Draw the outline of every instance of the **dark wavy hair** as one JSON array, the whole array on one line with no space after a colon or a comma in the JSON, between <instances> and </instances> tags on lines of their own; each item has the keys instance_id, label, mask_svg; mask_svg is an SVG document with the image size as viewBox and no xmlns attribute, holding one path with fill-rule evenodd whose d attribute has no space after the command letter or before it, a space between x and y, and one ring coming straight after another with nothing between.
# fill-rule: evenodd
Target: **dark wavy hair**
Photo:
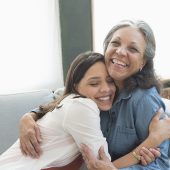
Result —
<instances>
[{"instance_id":1,"label":"dark wavy hair","mask_svg":"<svg viewBox=\"0 0 170 170\"><path fill-rule=\"evenodd\" d=\"M125 90L131 91L138 87L143 89L147 89L153 87L154 85L159 93L160 93L161 84L159 78L156 76L154 68L154 61L153 61L155 54L156 47L155 38L152 30L149 25L145 22L141 20L134 21L128 20L123 20L112 28L109 32L104 40L104 44L103 42L104 48L104 54L112 38L114 33L118 30L125 27L134 27L138 29L142 34L145 40L146 44L146 48L144 54L144 58L146 62L145 66L143 67L141 71L140 71L128 78L124 81L124 86Z\"/></svg>"}]
</instances>

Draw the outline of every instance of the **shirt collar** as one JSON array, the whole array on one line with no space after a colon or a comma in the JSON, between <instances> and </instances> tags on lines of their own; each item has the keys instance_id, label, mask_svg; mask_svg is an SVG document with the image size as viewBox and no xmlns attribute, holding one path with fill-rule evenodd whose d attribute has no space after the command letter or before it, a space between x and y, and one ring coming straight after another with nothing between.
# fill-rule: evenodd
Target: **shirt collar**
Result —
<instances>
[{"instance_id":1,"label":"shirt collar","mask_svg":"<svg viewBox=\"0 0 170 170\"><path fill-rule=\"evenodd\" d=\"M121 100L125 100L130 98L132 95L132 91L130 92L125 91L121 91L118 95L118 97L115 102L115 104L121 101Z\"/></svg>"}]
</instances>

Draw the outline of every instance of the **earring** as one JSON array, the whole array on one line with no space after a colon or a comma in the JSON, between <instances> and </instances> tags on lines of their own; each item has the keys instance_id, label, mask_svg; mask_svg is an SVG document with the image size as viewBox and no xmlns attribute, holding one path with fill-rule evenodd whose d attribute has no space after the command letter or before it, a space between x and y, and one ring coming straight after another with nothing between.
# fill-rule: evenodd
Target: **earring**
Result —
<instances>
[{"instance_id":1,"label":"earring","mask_svg":"<svg viewBox=\"0 0 170 170\"><path fill-rule=\"evenodd\" d=\"M140 73L142 70L142 66L139 70Z\"/></svg>"}]
</instances>

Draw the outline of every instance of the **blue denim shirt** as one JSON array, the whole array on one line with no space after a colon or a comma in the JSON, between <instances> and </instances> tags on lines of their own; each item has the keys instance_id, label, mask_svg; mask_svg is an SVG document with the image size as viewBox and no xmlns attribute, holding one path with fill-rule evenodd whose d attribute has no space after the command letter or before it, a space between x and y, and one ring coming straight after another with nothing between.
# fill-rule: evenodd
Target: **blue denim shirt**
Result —
<instances>
[{"instance_id":1,"label":"blue denim shirt","mask_svg":"<svg viewBox=\"0 0 170 170\"><path fill-rule=\"evenodd\" d=\"M161 107L165 110L165 106L155 88L143 90L141 89L137 89L130 93L124 92L120 93L118 98L114 103L112 109L108 112L101 112L101 127L104 135L107 139L109 150L112 160L114 160L130 152L140 144L148 135L148 128L151 120L157 110ZM160 146L161 152L161 157L157 158L154 162L146 166L138 165L134 165L130 167L126 168L122 168L122 170L132 170L136 169L141 170L166 170L170 169L168 154L169 142L168 140L163 142Z\"/></svg>"}]
</instances>

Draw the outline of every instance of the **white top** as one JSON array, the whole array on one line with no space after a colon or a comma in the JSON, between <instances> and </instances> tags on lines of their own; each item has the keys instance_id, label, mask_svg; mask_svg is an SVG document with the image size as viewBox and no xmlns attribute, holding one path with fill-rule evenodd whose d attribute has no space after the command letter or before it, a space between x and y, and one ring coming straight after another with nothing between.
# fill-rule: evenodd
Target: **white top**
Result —
<instances>
[{"instance_id":1,"label":"white top","mask_svg":"<svg viewBox=\"0 0 170 170\"><path fill-rule=\"evenodd\" d=\"M106 140L103 136L102 132L100 128L100 119L99 114L100 112L95 102L90 99L81 97L73 98L76 96L72 94L66 97L61 103L61 107L59 109L55 109L51 112L47 113L44 117L37 121L40 128L42 139L41 147L43 152L39 159L31 159L33 158L23 156L20 150L18 140L16 143L0 156L0 170L41 170L39 169L55 166L57 167L66 165L73 161L80 153L79 151L79 147L81 143L85 143L92 149L96 156L98 155L98 151L100 146L104 145L105 152L109 158L108 149Z\"/></svg>"}]
</instances>

